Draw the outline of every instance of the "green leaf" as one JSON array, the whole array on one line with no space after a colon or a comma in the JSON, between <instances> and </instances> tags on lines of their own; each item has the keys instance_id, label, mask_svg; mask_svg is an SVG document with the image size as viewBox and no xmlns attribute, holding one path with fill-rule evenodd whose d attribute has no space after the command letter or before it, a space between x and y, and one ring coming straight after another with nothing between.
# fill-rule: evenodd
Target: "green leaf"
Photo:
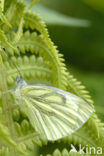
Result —
<instances>
[{"instance_id":1,"label":"green leaf","mask_svg":"<svg viewBox=\"0 0 104 156\"><path fill-rule=\"evenodd\" d=\"M85 3L89 5L95 9L104 13L104 0L99 0L101 1L97 0L83 0Z\"/></svg>"}]
</instances>

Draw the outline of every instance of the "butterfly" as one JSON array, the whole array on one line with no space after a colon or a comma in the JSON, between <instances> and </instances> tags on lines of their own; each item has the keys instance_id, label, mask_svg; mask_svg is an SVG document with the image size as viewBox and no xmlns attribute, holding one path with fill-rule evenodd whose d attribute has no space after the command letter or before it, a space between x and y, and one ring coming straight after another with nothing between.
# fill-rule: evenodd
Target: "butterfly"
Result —
<instances>
[{"instance_id":1,"label":"butterfly","mask_svg":"<svg viewBox=\"0 0 104 156\"><path fill-rule=\"evenodd\" d=\"M20 102L19 106L21 110L25 113L30 121L31 124L35 130L36 131L40 134L44 135L47 139L51 141L60 139L70 134L71 134L81 127L90 117L94 111L94 109L92 105L82 98L78 96L64 90L50 86L49 86L42 84L36 84L28 85L25 81L21 76L20 76L16 78L16 88L14 92L14 96L16 100Z\"/></svg>"}]
</instances>

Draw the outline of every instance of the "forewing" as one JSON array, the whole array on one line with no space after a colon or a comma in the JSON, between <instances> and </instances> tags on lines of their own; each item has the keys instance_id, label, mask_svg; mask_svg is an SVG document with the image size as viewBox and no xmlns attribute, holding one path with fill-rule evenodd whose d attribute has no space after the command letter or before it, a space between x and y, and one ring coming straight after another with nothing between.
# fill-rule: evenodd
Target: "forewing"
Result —
<instances>
[{"instance_id":1,"label":"forewing","mask_svg":"<svg viewBox=\"0 0 104 156\"><path fill-rule=\"evenodd\" d=\"M83 125L90 117L94 110L92 105L80 97L73 94L57 88L43 85L35 85L33 86L27 86L21 89L21 93L23 101L21 107L28 117L32 125L35 129L35 130L41 134L45 133L44 134L47 138L49 140L56 140L65 136L72 133Z\"/></svg>"}]
</instances>

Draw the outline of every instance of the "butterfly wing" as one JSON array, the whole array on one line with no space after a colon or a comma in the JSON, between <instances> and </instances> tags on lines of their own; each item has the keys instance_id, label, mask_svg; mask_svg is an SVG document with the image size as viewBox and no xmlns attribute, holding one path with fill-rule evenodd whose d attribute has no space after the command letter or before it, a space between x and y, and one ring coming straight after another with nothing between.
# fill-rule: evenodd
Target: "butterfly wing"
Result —
<instances>
[{"instance_id":1,"label":"butterfly wing","mask_svg":"<svg viewBox=\"0 0 104 156\"><path fill-rule=\"evenodd\" d=\"M21 91L22 103L20 107L28 117L32 125L35 129L35 130L41 134L45 133L44 134L47 138L49 140L56 140L65 136L72 133L82 126L90 117L94 110L92 105L90 104L82 98L73 94L57 88L43 85L32 85L30 86L26 86L21 89Z\"/></svg>"}]
</instances>

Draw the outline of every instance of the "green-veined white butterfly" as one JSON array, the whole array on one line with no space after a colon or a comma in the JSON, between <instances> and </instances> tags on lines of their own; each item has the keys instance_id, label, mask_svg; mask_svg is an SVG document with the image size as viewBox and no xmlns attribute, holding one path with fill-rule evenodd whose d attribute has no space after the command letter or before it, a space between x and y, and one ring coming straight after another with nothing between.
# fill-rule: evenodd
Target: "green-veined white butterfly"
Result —
<instances>
[{"instance_id":1,"label":"green-veined white butterfly","mask_svg":"<svg viewBox=\"0 0 104 156\"><path fill-rule=\"evenodd\" d=\"M19 106L22 111L26 114L30 121L33 127L37 132L46 136L48 140L56 140L66 136L74 132L78 129L89 119L91 115L94 111L93 106L87 102L87 101L82 98L71 93L51 86L48 86L41 84L28 85L24 80L22 77L17 77L16 84L16 89L14 93L15 98L20 102Z\"/></svg>"}]
</instances>

